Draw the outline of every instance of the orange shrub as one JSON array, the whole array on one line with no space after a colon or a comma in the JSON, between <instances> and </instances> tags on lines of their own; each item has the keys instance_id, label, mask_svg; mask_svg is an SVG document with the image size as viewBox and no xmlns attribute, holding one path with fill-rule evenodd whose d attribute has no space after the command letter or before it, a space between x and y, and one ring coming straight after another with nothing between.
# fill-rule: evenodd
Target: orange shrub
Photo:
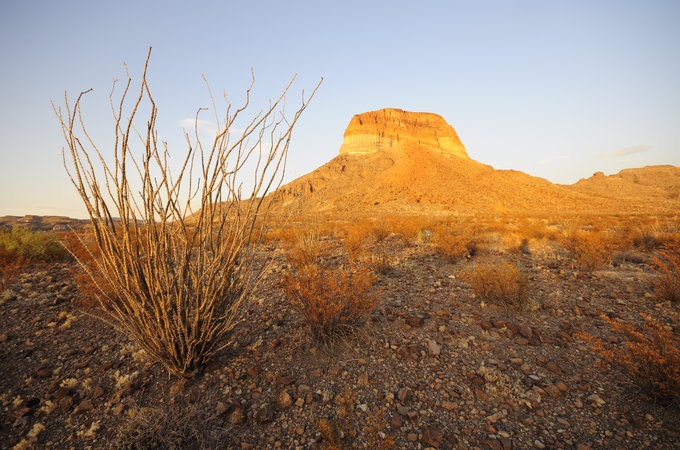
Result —
<instances>
[{"instance_id":1,"label":"orange shrub","mask_svg":"<svg viewBox=\"0 0 680 450\"><path fill-rule=\"evenodd\" d=\"M22 272L25 267L28 263L27 259L8 250L4 247L0 246L0 292L3 291L14 283Z\"/></svg>"},{"instance_id":2,"label":"orange shrub","mask_svg":"<svg viewBox=\"0 0 680 450\"><path fill-rule=\"evenodd\" d=\"M350 268L344 267L329 269L324 269L314 265L300 267L296 272L285 274L282 283L282 287L288 300L294 308L299 312L315 339L328 344L333 338L348 334L355 327L364 323L368 318L379 302L379 296L372 290L375 279L374 275L368 269L359 267Z\"/></svg>"},{"instance_id":3,"label":"orange shrub","mask_svg":"<svg viewBox=\"0 0 680 450\"><path fill-rule=\"evenodd\" d=\"M659 257L653 259L653 262L656 267L658 274L655 284L655 290L658 297L662 299L670 301L674 303L680 302L680 251L676 248L669 247L661 252Z\"/></svg>"},{"instance_id":4,"label":"orange shrub","mask_svg":"<svg viewBox=\"0 0 680 450\"><path fill-rule=\"evenodd\" d=\"M475 264L472 268L468 270L465 276L466 280L471 286L474 293L481 299L501 304L503 306L520 309L526 308L528 300L527 294L528 282L528 277L526 273L510 262L504 261L489 261Z\"/></svg>"},{"instance_id":5,"label":"orange shrub","mask_svg":"<svg viewBox=\"0 0 680 450\"><path fill-rule=\"evenodd\" d=\"M614 243L601 232L580 230L576 230L563 239L563 245L572 255L583 269L590 271L596 270L601 268L608 264L612 259L615 248Z\"/></svg>"},{"instance_id":6,"label":"orange shrub","mask_svg":"<svg viewBox=\"0 0 680 450\"><path fill-rule=\"evenodd\" d=\"M607 346L602 340L583 333L577 335L582 339L592 343L595 350L606 359L623 369L640 388L656 399L677 404L680 400L680 343L674 334L648 315L639 313L644 320L644 328L638 329L628 323L611 319L606 314L601 316L615 332L623 336L624 340L623 346Z\"/></svg>"},{"instance_id":7,"label":"orange shrub","mask_svg":"<svg viewBox=\"0 0 680 450\"><path fill-rule=\"evenodd\" d=\"M439 227L435 229L433 239L436 251L441 255L453 261L463 258L468 258L475 255L477 249L475 241L461 232L457 232L447 227Z\"/></svg>"}]
</instances>

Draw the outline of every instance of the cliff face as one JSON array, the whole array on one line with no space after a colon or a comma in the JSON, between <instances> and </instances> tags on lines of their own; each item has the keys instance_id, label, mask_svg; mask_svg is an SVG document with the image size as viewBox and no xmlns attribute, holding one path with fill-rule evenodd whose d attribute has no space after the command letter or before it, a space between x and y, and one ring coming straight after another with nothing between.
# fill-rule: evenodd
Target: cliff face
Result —
<instances>
[{"instance_id":1,"label":"cliff face","mask_svg":"<svg viewBox=\"0 0 680 450\"><path fill-rule=\"evenodd\" d=\"M441 116L431 113L419 113L409 112L398 109L387 108L355 115L352 119L344 134L344 140L340 150L340 154L365 154L415 146L426 148L445 154L469 159L464 146L458 137L455 130Z\"/></svg>"}]
</instances>

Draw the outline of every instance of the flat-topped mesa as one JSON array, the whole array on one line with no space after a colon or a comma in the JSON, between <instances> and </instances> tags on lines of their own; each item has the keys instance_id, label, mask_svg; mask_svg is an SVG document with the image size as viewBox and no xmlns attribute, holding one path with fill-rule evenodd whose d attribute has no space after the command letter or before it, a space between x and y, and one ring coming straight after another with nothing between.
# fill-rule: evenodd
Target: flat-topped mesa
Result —
<instances>
[{"instance_id":1,"label":"flat-topped mesa","mask_svg":"<svg viewBox=\"0 0 680 450\"><path fill-rule=\"evenodd\" d=\"M340 150L340 154L364 154L391 150L399 147L416 145L443 153L469 159L465 149L453 127L446 122L441 116L431 113L410 112L392 108L386 108L355 115L351 120L344 134L344 140Z\"/></svg>"}]
</instances>

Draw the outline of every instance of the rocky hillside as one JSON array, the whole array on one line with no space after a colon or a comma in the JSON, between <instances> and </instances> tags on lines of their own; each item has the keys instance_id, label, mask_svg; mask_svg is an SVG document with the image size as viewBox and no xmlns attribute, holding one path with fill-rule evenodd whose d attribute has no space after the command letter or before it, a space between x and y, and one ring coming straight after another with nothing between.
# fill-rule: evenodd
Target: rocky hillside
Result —
<instances>
[{"instance_id":1,"label":"rocky hillside","mask_svg":"<svg viewBox=\"0 0 680 450\"><path fill-rule=\"evenodd\" d=\"M605 198L617 199L624 198L639 202L645 202L652 199L658 202L673 204L680 200L680 167L668 165L659 165L640 168L623 170L616 174L607 176L600 172L595 173L591 178L583 179L571 186L575 190L585 193L596 195Z\"/></svg>"}]
</instances>

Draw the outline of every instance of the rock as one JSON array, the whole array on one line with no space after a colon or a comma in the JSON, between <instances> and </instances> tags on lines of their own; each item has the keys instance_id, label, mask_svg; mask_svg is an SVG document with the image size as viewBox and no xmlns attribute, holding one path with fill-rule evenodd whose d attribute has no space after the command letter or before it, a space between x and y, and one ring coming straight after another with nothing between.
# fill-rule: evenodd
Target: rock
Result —
<instances>
[{"instance_id":1,"label":"rock","mask_svg":"<svg viewBox=\"0 0 680 450\"><path fill-rule=\"evenodd\" d=\"M105 392L103 388L104 387L97 385L92 392L91 397L91 398L95 400L103 396Z\"/></svg>"},{"instance_id":2,"label":"rock","mask_svg":"<svg viewBox=\"0 0 680 450\"><path fill-rule=\"evenodd\" d=\"M522 337L518 337L514 339L516 344L524 346L529 344L529 339Z\"/></svg>"},{"instance_id":3,"label":"rock","mask_svg":"<svg viewBox=\"0 0 680 450\"><path fill-rule=\"evenodd\" d=\"M424 325L424 318L419 316L408 316L405 318L405 322L410 326L414 328L421 327Z\"/></svg>"},{"instance_id":4,"label":"rock","mask_svg":"<svg viewBox=\"0 0 680 450\"><path fill-rule=\"evenodd\" d=\"M432 149L448 155L469 159L465 149L455 131L441 116L430 113L415 113L392 108L387 108L379 110L354 115L345 131L343 143L340 149L340 154L360 154L373 153L415 146L415 145Z\"/></svg>"},{"instance_id":5,"label":"rock","mask_svg":"<svg viewBox=\"0 0 680 450\"><path fill-rule=\"evenodd\" d=\"M53 372L52 371L51 369L47 368L41 368L36 371L36 376L39 378L47 378L51 376Z\"/></svg>"},{"instance_id":6,"label":"rock","mask_svg":"<svg viewBox=\"0 0 680 450\"><path fill-rule=\"evenodd\" d=\"M440 346L436 341L432 340L428 340L428 349L430 353L432 356L436 356L440 355L441 351L441 347Z\"/></svg>"},{"instance_id":7,"label":"rock","mask_svg":"<svg viewBox=\"0 0 680 450\"><path fill-rule=\"evenodd\" d=\"M537 439L536 439L533 444L534 444L534 447L539 449L543 449L545 448L545 444L543 444L543 442Z\"/></svg>"},{"instance_id":8,"label":"rock","mask_svg":"<svg viewBox=\"0 0 680 450\"><path fill-rule=\"evenodd\" d=\"M457 408L457 406L455 403L444 400L443 402L442 400L442 408L448 410L446 411L451 411Z\"/></svg>"},{"instance_id":9,"label":"rock","mask_svg":"<svg viewBox=\"0 0 680 450\"><path fill-rule=\"evenodd\" d=\"M407 436L408 441L412 442L416 442L418 440L418 436L416 433L410 432L412 433L408 433Z\"/></svg>"},{"instance_id":10,"label":"rock","mask_svg":"<svg viewBox=\"0 0 680 450\"><path fill-rule=\"evenodd\" d=\"M525 326L520 326L518 331L520 335L528 339L530 339L533 337L533 333L532 329L528 326L524 325Z\"/></svg>"},{"instance_id":11,"label":"rock","mask_svg":"<svg viewBox=\"0 0 680 450\"><path fill-rule=\"evenodd\" d=\"M232 412L228 414L227 419L228 422L233 425L239 425L243 423L244 421L245 416L242 408L240 407L235 407Z\"/></svg>"},{"instance_id":12,"label":"rock","mask_svg":"<svg viewBox=\"0 0 680 450\"><path fill-rule=\"evenodd\" d=\"M407 388L401 388L398 392L397 397L402 404L406 404L413 396L413 392Z\"/></svg>"},{"instance_id":13,"label":"rock","mask_svg":"<svg viewBox=\"0 0 680 450\"><path fill-rule=\"evenodd\" d=\"M524 364L524 360L521 358L513 357L515 358L510 358L510 362L511 364L516 366L520 366Z\"/></svg>"},{"instance_id":14,"label":"rock","mask_svg":"<svg viewBox=\"0 0 680 450\"><path fill-rule=\"evenodd\" d=\"M221 415L227 412L228 411L228 407L222 401L218 401L217 404L216 409L216 413L217 415Z\"/></svg>"},{"instance_id":15,"label":"rock","mask_svg":"<svg viewBox=\"0 0 680 450\"><path fill-rule=\"evenodd\" d=\"M273 421L275 412L273 408L269 404L265 404L260 407L255 413L254 418L258 423L263 424L270 423Z\"/></svg>"},{"instance_id":16,"label":"rock","mask_svg":"<svg viewBox=\"0 0 680 450\"><path fill-rule=\"evenodd\" d=\"M285 390L284 390L280 392L281 393L277 396L276 403L277 407L280 409L285 409L291 406L293 402L293 401L289 393Z\"/></svg>"},{"instance_id":17,"label":"rock","mask_svg":"<svg viewBox=\"0 0 680 450\"><path fill-rule=\"evenodd\" d=\"M95 408L94 407L94 406L90 400L86 399L85 399L80 402L80 404L76 407L75 412L77 413L90 411Z\"/></svg>"},{"instance_id":18,"label":"rock","mask_svg":"<svg viewBox=\"0 0 680 450\"><path fill-rule=\"evenodd\" d=\"M590 394L592 395L588 396L586 400L595 406L601 406L605 404L606 402L597 394Z\"/></svg>"},{"instance_id":19,"label":"rock","mask_svg":"<svg viewBox=\"0 0 680 450\"><path fill-rule=\"evenodd\" d=\"M8 341L9 337L7 333L1 333L0 336L0 343L4 343Z\"/></svg>"},{"instance_id":20,"label":"rock","mask_svg":"<svg viewBox=\"0 0 680 450\"><path fill-rule=\"evenodd\" d=\"M288 386L294 383L296 381L295 380L292 376L283 374L285 375L281 375L276 378L276 382L284 386Z\"/></svg>"},{"instance_id":21,"label":"rock","mask_svg":"<svg viewBox=\"0 0 680 450\"><path fill-rule=\"evenodd\" d=\"M402 427L403 425L403 416L399 414L394 414L390 419L390 427L397 429Z\"/></svg>"},{"instance_id":22,"label":"rock","mask_svg":"<svg viewBox=\"0 0 680 450\"><path fill-rule=\"evenodd\" d=\"M477 387L474 388L474 393L475 397L481 401L487 401L489 397L488 396L484 391Z\"/></svg>"},{"instance_id":23,"label":"rock","mask_svg":"<svg viewBox=\"0 0 680 450\"><path fill-rule=\"evenodd\" d=\"M444 439L444 435L442 431L438 428L434 426L430 426L423 429L422 442L425 444L432 447L438 448L440 444Z\"/></svg>"},{"instance_id":24,"label":"rock","mask_svg":"<svg viewBox=\"0 0 680 450\"><path fill-rule=\"evenodd\" d=\"M502 437L499 441L501 445L503 450L511 450L512 448L512 441L507 437Z\"/></svg>"},{"instance_id":25,"label":"rock","mask_svg":"<svg viewBox=\"0 0 680 450\"><path fill-rule=\"evenodd\" d=\"M559 390L560 392L564 393L568 392L569 388L567 384L562 381L557 381L555 384L555 385Z\"/></svg>"}]
</instances>

